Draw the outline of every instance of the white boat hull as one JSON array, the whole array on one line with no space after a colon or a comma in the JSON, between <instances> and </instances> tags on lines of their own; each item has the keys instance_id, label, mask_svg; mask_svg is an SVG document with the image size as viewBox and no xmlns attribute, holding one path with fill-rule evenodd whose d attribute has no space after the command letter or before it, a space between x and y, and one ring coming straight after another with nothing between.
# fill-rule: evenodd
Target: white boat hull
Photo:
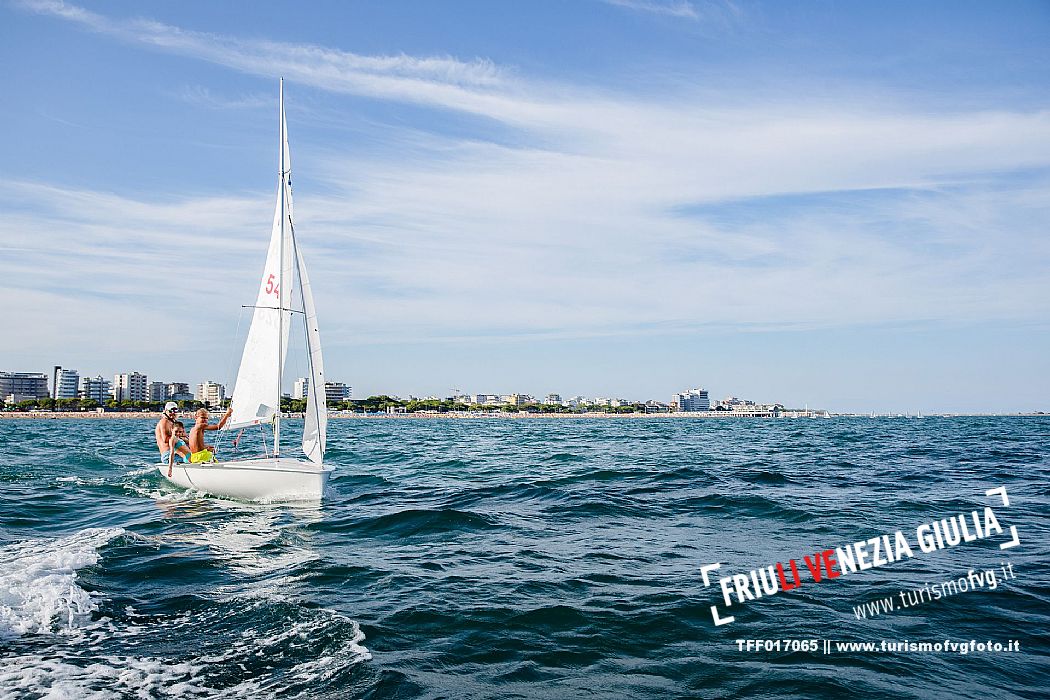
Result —
<instances>
[{"instance_id":1,"label":"white boat hull","mask_svg":"<svg viewBox=\"0 0 1050 700\"><path fill-rule=\"evenodd\" d=\"M324 497L332 468L293 458L279 457L236 461L189 464L174 463L170 477L167 464L157 464L160 474L177 485L217 496L250 501L290 501L319 500Z\"/></svg>"}]
</instances>

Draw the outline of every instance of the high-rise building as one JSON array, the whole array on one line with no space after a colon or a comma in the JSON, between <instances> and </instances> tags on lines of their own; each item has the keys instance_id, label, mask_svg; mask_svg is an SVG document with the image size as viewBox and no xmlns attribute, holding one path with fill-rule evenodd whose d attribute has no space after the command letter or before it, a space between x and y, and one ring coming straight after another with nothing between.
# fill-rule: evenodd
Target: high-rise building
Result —
<instances>
[{"instance_id":1,"label":"high-rise building","mask_svg":"<svg viewBox=\"0 0 1050 700\"><path fill-rule=\"evenodd\" d=\"M706 411L710 410L710 401L708 391L701 388L697 388L675 394L671 403L675 410L681 412L691 412Z\"/></svg>"},{"instance_id":2,"label":"high-rise building","mask_svg":"<svg viewBox=\"0 0 1050 700\"><path fill-rule=\"evenodd\" d=\"M195 397L197 401L205 402L213 407L217 407L221 405L226 396L224 385L215 382L205 381L198 385Z\"/></svg>"},{"instance_id":3,"label":"high-rise building","mask_svg":"<svg viewBox=\"0 0 1050 700\"><path fill-rule=\"evenodd\" d=\"M302 400L307 398L309 394L309 378L301 377L296 379L293 385L293 390L291 396L292 399Z\"/></svg>"},{"instance_id":4,"label":"high-rise building","mask_svg":"<svg viewBox=\"0 0 1050 700\"><path fill-rule=\"evenodd\" d=\"M79 386L79 374L77 370L65 369L59 366L55 366L53 377L53 390L52 397L56 399L63 398L68 399L77 398Z\"/></svg>"},{"instance_id":5,"label":"high-rise building","mask_svg":"<svg viewBox=\"0 0 1050 700\"><path fill-rule=\"evenodd\" d=\"M551 393L546 396L544 403L548 405L561 405L562 401L560 395L555 393Z\"/></svg>"},{"instance_id":6,"label":"high-rise building","mask_svg":"<svg viewBox=\"0 0 1050 700\"><path fill-rule=\"evenodd\" d=\"M163 382L155 381L149 383L147 387L147 401L152 402L164 402L167 398L167 384Z\"/></svg>"},{"instance_id":7,"label":"high-rise building","mask_svg":"<svg viewBox=\"0 0 1050 700\"><path fill-rule=\"evenodd\" d=\"M107 400L111 398L111 382L99 375L96 378L86 377L81 378L80 385L80 398L85 399L94 399L99 405L103 405Z\"/></svg>"},{"instance_id":8,"label":"high-rise building","mask_svg":"<svg viewBox=\"0 0 1050 700\"><path fill-rule=\"evenodd\" d=\"M352 394L352 388L340 382L325 382L324 388L325 392L326 402L338 402L345 401L351 398Z\"/></svg>"},{"instance_id":9,"label":"high-rise building","mask_svg":"<svg viewBox=\"0 0 1050 700\"><path fill-rule=\"evenodd\" d=\"M0 397L5 397L11 394L36 398L45 398L50 396L47 376L43 373L15 372L0 372Z\"/></svg>"},{"instance_id":10,"label":"high-rise building","mask_svg":"<svg viewBox=\"0 0 1050 700\"><path fill-rule=\"evenodd\" d=\"M169 382L166 386L165 399L174 401L187 400L194 400L194 395L190 390L189 383L177 382Z\"/></svg>"},{"instance_id":11,"label":"high-rise building","mask_svg":"<svg viewBox=\"0 0 1050 700\"><path fill-rule=\"evenodd\" d=\"M117 401L146 401L147 397L148 379L146 375L138 372L132 372L128 373L115 374L112 389L112 398Z\"/></svg>"}]
</instances>

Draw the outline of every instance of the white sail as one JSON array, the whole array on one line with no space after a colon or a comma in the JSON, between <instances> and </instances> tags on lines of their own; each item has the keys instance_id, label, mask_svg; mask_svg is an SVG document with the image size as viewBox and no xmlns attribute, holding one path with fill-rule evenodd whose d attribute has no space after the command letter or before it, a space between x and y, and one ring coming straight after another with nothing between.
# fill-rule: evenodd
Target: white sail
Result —
<instances>
[{"instance_id":1,"label":"white sail","mask_svg":"<svg viewBox=\"0 0 1050 700\"><path fill-rule=\"evenodd\" d=\"M305 456L316 464L321 464L324 456L326 439L327 415L324 373L320 338L311 288L301 251L296 248L297 265L304 313L310 370L308 400L302 445Z\"/></svg>"},{"instance_id":2,"label":"white sail","mask_svg":"<svg viewBox=\"0 0 1050 700\"><path fill-rule=\"evenodd\" d=\"M281 132L281 167L276 208L272 227L270 244L253 313L252 321L245 344L232 398L233 412L228 425L231 429L270 421L280 408L281 382L287 353L289 328L294 243L292 239L292 229L287 219L287 212L291 209L290 168L285 117L282 93L280 108Z\"/></svg>"}]
</instances>

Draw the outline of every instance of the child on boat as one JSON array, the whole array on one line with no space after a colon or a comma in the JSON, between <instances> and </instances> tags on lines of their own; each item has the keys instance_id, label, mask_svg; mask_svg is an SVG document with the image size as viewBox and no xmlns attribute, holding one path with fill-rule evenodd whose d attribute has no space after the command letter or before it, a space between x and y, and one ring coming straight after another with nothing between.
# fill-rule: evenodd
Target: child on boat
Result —
<instances>
[{"instance_id":1,"label":"child on boat","mask_svg":"<svg viewBox=\"0 0 1050 700\"><path fill-rule=\"evenodd\" d=\"M173 424L172 434L169 440L168 449L168 477L172 476L172 469L175 456L178 455L183 463L189 463L191 451L188 442L188 437L186 433L184 424L180 421L175 420Z\"/></svg>"},{"instance_id":2,"label":"child on boat","mask_svg":"<svg viewBox=\"0 0 1050 700\"><path fill-rule=\"evenodd\" d=\"M193 463L201 463L210 462L214 460L213 446L204 442L205 431L217 431L223 428L232 414L232 403L217 424L208 424L209 412L203 408L199 409L196 414L196 424L191 430L189 439L191 452L189 461Z\"/></svg>"}]
</instances>

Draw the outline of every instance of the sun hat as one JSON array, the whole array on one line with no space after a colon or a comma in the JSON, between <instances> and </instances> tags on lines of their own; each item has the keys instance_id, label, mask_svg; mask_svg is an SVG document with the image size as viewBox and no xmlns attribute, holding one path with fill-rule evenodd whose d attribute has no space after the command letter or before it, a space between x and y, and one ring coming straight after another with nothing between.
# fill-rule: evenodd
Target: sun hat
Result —
<instances>
[{"instance_id":1,"label":"sun hat","mask_svg":"<svg viewBox=\"0 0 1050 700\"><path fill-rule=\"evenodd\" d=\"M177 410L178 406L175 402L170 401L165 404L164 408L163 413L167 413L173 410Z\"/></svg>"}]
</instances>

